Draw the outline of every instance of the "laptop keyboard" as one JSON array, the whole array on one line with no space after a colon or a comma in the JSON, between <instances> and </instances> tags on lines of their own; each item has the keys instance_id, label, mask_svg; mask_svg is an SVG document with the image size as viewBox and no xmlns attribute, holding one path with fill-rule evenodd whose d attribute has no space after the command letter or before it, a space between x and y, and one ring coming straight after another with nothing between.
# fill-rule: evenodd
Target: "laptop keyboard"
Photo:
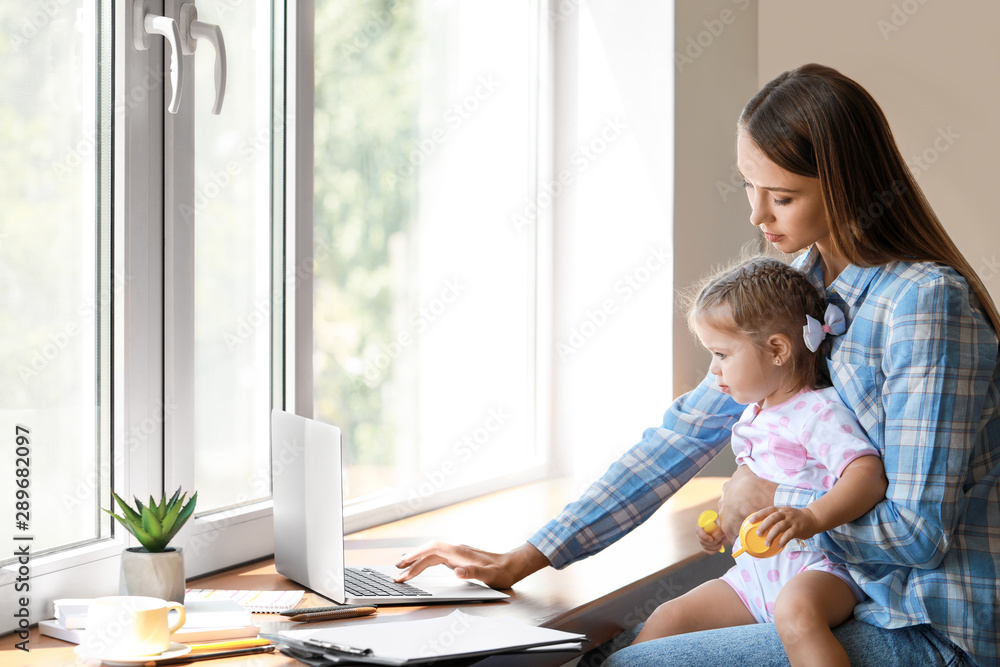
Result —
<instances>
[{"instance_id":1,"label":"laptop keyboard","mask_svg":"<svg viewBox=\"0 0 1000 667\"><path fill-rule=\"evenodd\" d=\"M379 596L383 597L398 596L431 596L428 592L414 586L404 583L397 583L390 577L383 573L366 568L353 568L347 567L345 571L345 588L348 595L354 597L366 597Z\"/></svg>"}]
</instances>

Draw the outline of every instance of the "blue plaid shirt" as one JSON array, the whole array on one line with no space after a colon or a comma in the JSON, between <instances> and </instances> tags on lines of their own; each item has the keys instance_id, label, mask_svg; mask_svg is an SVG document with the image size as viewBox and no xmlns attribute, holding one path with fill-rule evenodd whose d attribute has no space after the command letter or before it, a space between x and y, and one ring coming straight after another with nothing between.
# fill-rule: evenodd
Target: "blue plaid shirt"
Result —
<instances>
[{"instance_id":1,"label":"blue plaid shirt","mask_svg":"<svg viewBox=\"0 0 1000 667\"><path fill-rule=\"evenodd\" d=\"M833 561L845 563L870 598L855 609L857 619L886 628L930 623L984 665L997 663L1000 638L1000 382L997 339L964 279L951 269L937 264L899 262L872 268L847 267L825 291L828 301L842 307L849 325L846 333L834 338L829 367L835 387L881 453L889 481L886 498L861 519L809 539L805 548L824 550ZM731 428L745 407L719 391L710 375L695 389L676 400L665 413L661 426L645 430L642 440L618 460L587 492L528 540L558 568L594 554L635 528L727 445ZM775 495L775 505L803 507L822 493L780 485ZM793 263L823 290L822 269L815 247Z\"/></svg>"}]
</instances>

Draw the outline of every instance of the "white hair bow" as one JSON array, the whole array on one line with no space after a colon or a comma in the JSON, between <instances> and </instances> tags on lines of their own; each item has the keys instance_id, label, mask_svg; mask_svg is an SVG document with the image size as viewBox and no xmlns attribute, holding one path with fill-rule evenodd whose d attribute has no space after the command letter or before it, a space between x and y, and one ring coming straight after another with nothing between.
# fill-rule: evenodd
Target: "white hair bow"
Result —
<instances>
[{"instance_id":1,"label":"white hair bow","mask_svg":"<svg viewBox=\"0 0 1000 667\"><path fill-rule=\"evenodd\" d=\"M806 324L803 328L803 335L805 343L809 350L813 352L817 350L827 334L840 335L846 331L846 323L844 314L836 305L828 304L824 317L823 324L809 315L806 316Z\"/></svg>"}]
</instances>

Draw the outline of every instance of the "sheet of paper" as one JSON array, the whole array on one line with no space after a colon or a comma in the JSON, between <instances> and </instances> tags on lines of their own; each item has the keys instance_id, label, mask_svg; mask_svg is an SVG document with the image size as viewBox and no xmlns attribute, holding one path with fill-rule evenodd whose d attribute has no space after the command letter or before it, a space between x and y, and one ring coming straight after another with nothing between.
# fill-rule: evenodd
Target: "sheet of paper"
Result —
<instances>
[{"instance_id":1,"label":"sheet of paper","mask_svg":"<svg viewBox=\"0 0 1000 667\"><path fill-rule=\"evenodd\" d=\"M479 617L456 610L447 616L433 619L366 624L306 630L292 630L281 633L293 638L308 638L343 644L356 648L371 648L375 657L404 663L408 660L426 660L451 656L501 652L512 649L550 643L574 643L585 639L582 635L532 626L510 619Z\"/></svg>"}]
</instances>

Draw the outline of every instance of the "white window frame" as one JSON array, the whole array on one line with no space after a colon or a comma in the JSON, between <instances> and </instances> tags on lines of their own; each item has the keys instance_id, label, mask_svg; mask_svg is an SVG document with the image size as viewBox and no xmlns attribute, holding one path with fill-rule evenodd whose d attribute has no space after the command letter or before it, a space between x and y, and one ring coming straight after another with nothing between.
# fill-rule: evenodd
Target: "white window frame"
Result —
<instances>
[{"instance_id":1,"label":"white window frame","mask_svg":"<svg viewBox=\"0 0 1000 667\"><path fill-rule=\"evenodd\" d=\"M195 488L194 415L194 371L191 361L194 357L194 226L185 222L181 210L195 210L194 154L195 146L195 117L193 104L182 102L179 113L166 116L164 134L166 175L165 222L166 227L164 328L166 332L164 355L164 390L167 402L175 408L168 419L164 436L164 489ZM298 172L291 147L299 145L298 133L311 124L311 113L299 116L300 97L307 89L311 111L312 33L302 33L300 14L309 14L313 3L287 3L283 15L280 6L271 12L276 24L271 29L285 35L285 71L284 92L279 84L272 95L283 95L274 105L284 109L280 116L285 119L283 145L289 148L278 168L285 170L284 188L272 210L274 246L285 252L272 263L272 291L284 285L285 307L272 307L272 339L280 346L284 340L285 351L272 355L272 404L282 406L300 391L285 381L290 363L288 346L296 353L293 332L297 331L290 307L300 289L280 277L287 274L284 266L300 266L301 243L296 220L303 204L283 206L287 202L296 202L301 187L295 188ZM172 542L185 550L185 575L191 577L268 556L274 553L272 504L270 498L223 510L197 513ZM194 55L187 55L183 100L194 99ZM165 0L166 15L178 17L180 5L191 0ZM299 63L303 50L308 49L308 63ZM308 169L301 169L311 180L311 154ZM309 79L303 82L304 71L308 71Z\"/></svg>"},{"instance_id":2,"label":"white window frame","mask_svg":"<svg viewBox=\"0 0 1000 667\"><path fill-rule=\"evenodd\" d=\"M112 463L114 487L122 497L144 496L161 487L163 406L161 389L162 329L160 325L162 282L158 259L161 255L160 233L162 193L159 189L160 142L150 141L161 124L162 86L151 72L161 71L152 64L163 60L163 46L154 41L149 51L129 54L131 39L117 38L112 46L115 60L113 128L112 275L125 277L126 288L112 290ZM20 599L27 597L30 623L51 617L52 600L61 597L92 597L109 594L112 585L116 590L122 549L136 545L134 538L118 529L112 537L101 538L84 545L31 558L28 591L20 587L18 565L0 568L0 609L20 610ZM113 35L131 36L131 2L126 2L126 10L112 13ZM0 632L15 631L18 620L7 613L0 621Z\"/></svg>"}]
</instances>

